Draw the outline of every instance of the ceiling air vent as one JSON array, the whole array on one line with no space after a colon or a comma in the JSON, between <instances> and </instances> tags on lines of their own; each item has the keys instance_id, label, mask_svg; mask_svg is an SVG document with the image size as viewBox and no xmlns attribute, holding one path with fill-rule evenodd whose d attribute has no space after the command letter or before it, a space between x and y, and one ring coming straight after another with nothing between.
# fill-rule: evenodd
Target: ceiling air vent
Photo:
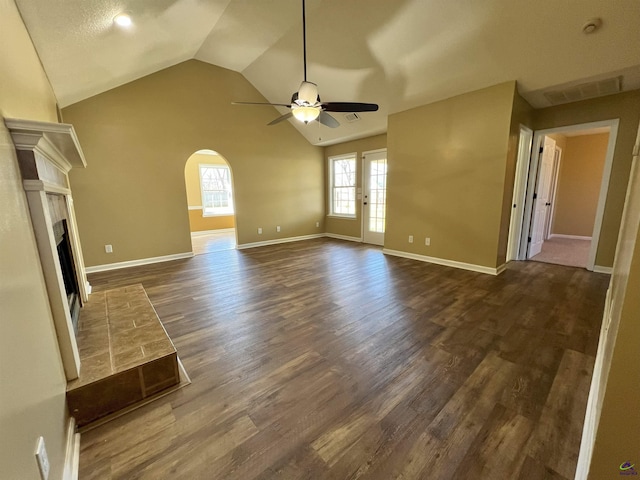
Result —
<instances>
[{"instance_id":1,"label":"ceiling air vent","mask_svg":"<svg viewBox=\"0 0 640 480\"><path fill-rule=\"evenodd\" d=\"M560 90L554 90L545 92L544 94L547 100L553 105L555 105L572 102L613 94L621 92L621 84L622 77L615 77L595 82L587 83L570 87Z\"/></svg>"},{"instance_id":2,"label":"ceiling air vent","mask_svg":"<svg viewBox=\"0 0 640 480\"><path fill-rule=\"evenodd\" d=\"M344 117L348 123L352 123L360 120L360 117L355 113L348 113L344 115Z\"/></svg>"}]
</instances>

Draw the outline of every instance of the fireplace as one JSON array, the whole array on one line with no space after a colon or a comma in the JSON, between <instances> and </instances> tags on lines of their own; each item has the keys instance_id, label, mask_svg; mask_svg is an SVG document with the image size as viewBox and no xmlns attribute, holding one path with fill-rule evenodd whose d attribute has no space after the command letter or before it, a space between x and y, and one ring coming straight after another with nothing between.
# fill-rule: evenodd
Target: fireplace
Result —
<instances>
[{"instance_id":1,"label":"fireplace","mask_svg":"<svg viewBox=\"0 0 640 480\"><path fill-rule=\"evenodd\" d=\"M19 119L3 118L15 147L23 185L29 207L29 212L37 246L63 367L68 381L78 378L80 369L80 358L76 338L79 311L83 303L87 301L90 286L87 282L68 173L73 168L85 168L86 162L72 125Z\"/></svg>"},{"instance_id":2,"label":"fireplace","mask_svg":"<svg viewBox=\"0 0 640 480\"><path fill-rule=\"evenodd\" d=\"M79 310L81 306L79 282L78 282L66 218L53 225L53 231L61 270L71 318L74 330L77 334Z\"/></svg>"}]
</instances>

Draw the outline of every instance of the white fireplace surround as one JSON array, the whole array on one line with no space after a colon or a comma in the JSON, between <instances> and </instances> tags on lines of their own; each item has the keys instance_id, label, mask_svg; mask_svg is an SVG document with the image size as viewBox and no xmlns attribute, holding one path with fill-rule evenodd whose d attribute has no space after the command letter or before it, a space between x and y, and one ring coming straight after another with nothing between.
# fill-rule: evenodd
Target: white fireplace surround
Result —
<instances>
[{"instance_id":1,"label":"white fireplace surround","mask_svg":"<svg viewBox=\"0 0 640 480\"><path fill-rule=\"evenodd\" d=\"M71 168L86 168L86 162L75 132L73 125L5 118L5 123L11 134L16 150L45 281L60 350L62 362L67 380L78 378L80 367L80 359L56 246L47 195L58 195L64 198L70 240L81 297L83 303L87 301L90 288L87 282L81 246L79 239L68 174Z\"/></svg>"}]
</instances>

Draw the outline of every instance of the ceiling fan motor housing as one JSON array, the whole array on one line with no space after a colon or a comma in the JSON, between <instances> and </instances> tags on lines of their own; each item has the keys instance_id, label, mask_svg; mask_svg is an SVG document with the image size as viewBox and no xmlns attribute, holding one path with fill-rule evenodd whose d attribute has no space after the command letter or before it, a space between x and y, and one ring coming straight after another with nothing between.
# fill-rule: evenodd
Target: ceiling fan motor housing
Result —
<instances>
[{"instance_id":1,"label":"ceiling fan motor housing","mask_svg":"<svg viewBox=\"0 0 640 480\"><path fill-rule=\"evenodd\" d=\"M317 85L311 82L303 81L300 86L297 97L297 102L295 103L301 104L301 102L306 105L315 105L318 100L318 92Z\"/></svg>"}]
</instances>

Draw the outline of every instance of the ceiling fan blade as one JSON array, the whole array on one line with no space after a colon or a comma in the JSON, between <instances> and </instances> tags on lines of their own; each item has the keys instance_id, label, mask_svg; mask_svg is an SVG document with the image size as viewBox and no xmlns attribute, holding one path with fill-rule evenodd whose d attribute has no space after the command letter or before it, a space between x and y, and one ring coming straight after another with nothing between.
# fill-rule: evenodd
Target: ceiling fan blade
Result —
<instances>
[{"instance_id":1,"label":"ceiling fan blade","mask_svg":"<svg viewBox=\"0 0 640 480\"><path fill-rule=\"evenodd\" d=\"M372 112L378 110L378 105L369 103L347 102L327 102L322 104L323 109L329 112L342 112L346 113L361 112Z\"/></svg>"},{"instance_id":2,"label":"ceiling fan blade","mask_svg":"<svg viewBox=\"0 0 640 480\"><path fill-rule=\"evenodd\" d=\"M317 120L318 121L322 124L328 127L333 128L337 128L340 124L334 117L324 111L321 111Z\"/></svg>"},{"instance_id":3,"label":"ceiling fan blade","mask_svg":"<svg viewBox=\"0 0 640 480\"><path fill-rule=\"evenodd\" d=\"M257 102L232 102L233 105L256 105L275 106L279 106L288 108L292 108L290 104L273 103Z\"/></svg>"},{"instance_id":4,"label":"ceiling fan blade","mask_svg":"<svg viewBox=\"0 0 640 480\"><path fill-rule=\"evenodd\" d=\"M269 126L274 125L288 119L292 117L294 115L290 112L288 113L283 115L268 123Z\"/></svg>"}]
</instances>

